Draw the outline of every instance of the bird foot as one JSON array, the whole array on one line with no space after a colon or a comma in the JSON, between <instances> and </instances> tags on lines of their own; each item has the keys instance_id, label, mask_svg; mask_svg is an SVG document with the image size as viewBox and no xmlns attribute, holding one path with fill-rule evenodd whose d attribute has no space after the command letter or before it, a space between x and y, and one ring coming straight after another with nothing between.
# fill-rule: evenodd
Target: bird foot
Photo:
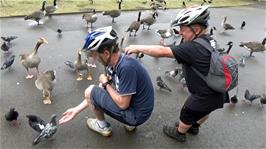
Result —
<instances>
[{"instance_id":1,"label":"bird foot","mask_svg":"<svg viewBox=\"0 0 266 149\"><path fill-rule=\"evenodd\" d=\"M88 75L87 80L91 81L92 80L93 80L92 76L90 75Z\"/></svg>"},{"instance_id":2,"label":"bird foot","mask_svg":"<svg viewBox=\"0 0 266 149\"><path fill-rule=\"evenodd\" d=\"M45 104L51 104L51 100L50 97L44 97L43 102Z\"/></svg>"},{"instance_id":3,"label":"bird foot","mask_svg":"<svg viewBox=\"0 0 266 149\"><path fill-rule=\"evenodd\" d=\"M33 75L28 75L27 74L26 79L31 79L35 76Z\"/></svg>"}]
</instances>

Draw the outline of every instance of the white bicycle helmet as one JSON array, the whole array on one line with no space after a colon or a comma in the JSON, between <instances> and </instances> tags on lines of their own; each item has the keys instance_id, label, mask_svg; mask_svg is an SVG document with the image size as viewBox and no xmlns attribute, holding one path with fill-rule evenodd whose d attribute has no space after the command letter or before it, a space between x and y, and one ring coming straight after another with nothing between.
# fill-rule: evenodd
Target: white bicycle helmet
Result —
<instances>
[{"instance_id":1,"label":"white bicycle helmet","mask_svg":"<svg viewBox=\"0 0 266 149\"><path fill-rule=\"evenodd\" d=\"M188 25L198 24L196 23L203 25L207 27L208 25L209 16L210 12L208 10L209 6L196 6L198 7L193 7L181 10L177 15L176 19L173 22L172 20L171 26L175 27L176 26L185 25L190 26Z\"/></svg>"},{"instance_id":2,"label":"white bicycle helmet","mask_svg":"<svg viewBox=\"0 0 266 149\"><path fill-rule=\"evenodd\" d=\"M112 28L112 26L108 26L108 27L99 28L87 34L85 41L86 41L83 47L84 50L87 51L98 51L106 47L110 47L116 44L117 38L118 40L117 34Z\"/></svg>"}]
</instances>

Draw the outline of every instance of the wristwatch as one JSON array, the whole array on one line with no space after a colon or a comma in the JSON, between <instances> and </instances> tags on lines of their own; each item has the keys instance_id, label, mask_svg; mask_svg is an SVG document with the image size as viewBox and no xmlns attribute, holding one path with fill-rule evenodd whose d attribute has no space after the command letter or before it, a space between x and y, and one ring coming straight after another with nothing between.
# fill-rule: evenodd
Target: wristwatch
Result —
<instances>
[{"instance_id":1,"label":"wristwatch","mask_svg":"<svg viewBox=\"0 0 266 149\"><path fill-rule=\"evenodd\" d=\"M104 83L103 82L102 87L106 90L107 85L111 83L108 81Z\"/></svg>"}]
</instances>

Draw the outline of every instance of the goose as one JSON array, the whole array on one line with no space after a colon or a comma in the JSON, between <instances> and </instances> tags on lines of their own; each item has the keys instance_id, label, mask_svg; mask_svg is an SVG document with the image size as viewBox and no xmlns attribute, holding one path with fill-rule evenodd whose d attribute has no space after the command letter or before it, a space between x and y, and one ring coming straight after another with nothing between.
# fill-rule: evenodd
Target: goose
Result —
<instances>
[{"instance_id":1,"label":"goose","mask_svg":"<svg viewBox=\"0 0 266 149\"><path fill-rule=\"evenodd\" d=\"M227 18L227 16L225 16L222 22L222 26L224 30L223 32L227 30L234 30L235 28L231 25L227 23L226 24Z\"/></svg>"},{"instance_id":2,"label":"goose","mask_svg":"<svg viewBox=\"0 0 266 149\"><path fill-rule=\"evenodd\" d=\"M43 4L41 10L35 11L28 15L24 17L24 20L33 20L37 22L39 26L40 22L40 20L44 18L46 13L45 8L46 1L43 1Z\"/></svg>"},{"instance_id":3,"label":"goose","mask_svg":"<svg viewBox=\"0 0 266 149\"><path fill-rule=\"evenodd\" d=\"M57 9L58 8L56 0L54 0L53 3L53 5L49 5L45 7L46 15L48 15L50 18L52 13L53 14Z\"/></svg>"},{"instance_id":4,"label":"goose","mask_svg":"<svg viewBox=\"0 0 266 149\"><path fill-rule=\"evenodd\" d=\"M169 29L160 29L155 31L155 33L161 37L160 42L160 44L164 45L164 39L172 37L175 33L173 29L171 28Z\"/></svg>"},{"instance_id":5,"label":"goose","mask_svg":"<svg viewBox=\"0 0 266 149\"><path fill-rule=\"evenodd\" d=\"M129 38L131 36L131 32L135 31L134 37L135 35L136 37L136 32L138 31L141 24L140 23L141 10L140 12L139 10L138 17L137 21L133 21L128 28L126 32L129 32Z\"/></svg>"},{"instance_id":6,"label":"goose","mask_svg":"<svg viewBox=\"0 0 266 149\"><path fill-rule=\"evenodd\" d=\"M83 63L81 60L81 51L79 48L78 52L78 56L77 60L74 61L74 67L77 74L77 76L76 80L78 81L83 80L82 75L80 72L80 71L85 70L87 71L88 75L87 80L92 80L92 76L89 71L88 64L87 60L86 59Z\"/></svg>"},{"instance_id":7,"label":"goose","mask_svg":"<svg viewBox=\"0 0 266 149\"><path fill-rule=\"evenodd\" d=\"M155 12L151 15L147 16L144 18L140 20L140 22L143 26L143 29L145 29L145 25L149 26L148 27L147 30L150 30L150 26L156 22L156 16L157 16L159 15Z\"/></svg>"},{"instance_id":8,"label":"goose","mask_svg":"<svg viewBox=\"0 0 266 149\"><path fill-rule=\"evenodd\" d=\"M95 21L96 23L97 17L97 15L95 9L94 10L93 8L92 13L89 13L83 14L82 19L83 19L87 22L87 26L88 28L88 24L91 23L91 27L92 29L92 25Z\"/></svg>"},{"instance_id":9,"label":"goose","mask_svg":"<svg viewBox=\"0 0 266 149\"><path fill-rule=\"evenodd\" d=\"M40 57L37 55L38 49L39 48L41 44L46 43L47 45L48 41L44 38L40 38L37 42L36 46L35 47L31 53L27 54L21 54L20 56L20 60L22 64L25 68L27 72L27 74L26 79L30 79L34 77L34 75L31 75L29 71L29 68L36 68L36 69L38 72L39 73L38 67L41 61Z\"/></svg>"},{"instance_id":10,"label":"goose","mask_svg":"<svg viewBox=\"0 0 266 149\"><path fill-rule=\"evenodd\" d=\"M119 1L118 8L118 10L103 11L102 14L105 15L110 15L108 16L112 17L112 23L115 23L114 18L115 18L121 15L121 5L122 1Z\"/></svg>"},{"instance_id":11,"label":"goose","mask_svg":"<svg viewBox=\"0 0 266 149\"><path fill-rule=\"evenodd\" d=\"M56 78L55 77L56 75L56 71L54 70L49 70L43 73L38 74L35 83L36 88L42 91L43 99L43 103L46 104L51 104L51 93L56 82Z\"/></svg>"},{"instance_id":12,"label":"goose","mask_svg":"<svg viewBox=\"0 0 266 149\"><path fill-rule=\"evenodd\" d=\"M253 54L251 53L256 52L261 52L265 51L265 45L266 39L265 37L261 43L256 41L250 42L241 42L239 46L242 47L244 47L250 51L250 53L249 57L255 57L251 55Z\"/></svg>"},{"instance_id":13,"label":"goose","mask_svg":"<svg viewBox=\"0 0 266 149\"><path fill-rule=\"evenodd\" d=\"M233 42L231 41L230 41L226 44L228 45L228 49L227 49L226 53L229 54L233 46Z\"/></svg>"}]
</instances>

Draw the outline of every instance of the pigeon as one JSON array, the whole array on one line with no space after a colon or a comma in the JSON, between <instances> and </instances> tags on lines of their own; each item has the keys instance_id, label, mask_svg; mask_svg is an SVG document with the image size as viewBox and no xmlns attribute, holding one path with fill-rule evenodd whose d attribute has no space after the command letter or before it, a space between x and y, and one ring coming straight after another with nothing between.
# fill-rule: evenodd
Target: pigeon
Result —
<instances>
[{"instance_id":1,"label":"pigeon","mask_svg":"<svg viewBox=\"0 0 266 149\"><path fill-rule=\"evenodd\" d=\"M19 124L17 121L19 114L15 109L16 108L11 107L13 108L10 108L9 113L8 111L5 115L5 119L10 122L11 122L13 126L18 126Z\"/></svg>"},{"instance_id":2,"label":"pigeon","mask_svg":"<svg viewBox=\"0 0 266 149\"><path fill-rule=\"evenodd\" d=\"M167 71L166 70L165 75L171 77L175 78L177 75L179 70L178 69L178 68L173 69L175 70Z\"/></svg>"},{"instance_id":3,"label":"pigeon","mask_svg":"<svg viewBox=\"0 0 266 149\"><path fill-rule=\"evenodd\" d=\"M9 36L5 37L1 36L1 39L9 44L10 44L11 41L19 37L15 36Z\"/></svg>"},{"instance_id":4,"label":"pigeon","mask_svg":"<svg viewBox=\"0 0 266 149\"><path fill-rule=\"evenodd\" d=\"M73 62L69 61L66 61L64 62L69 68L74 69L75 69Z\"/></svg>"},{"instance_id":5,"label":"pigeon","mask_svg":"<svg viewBox=\"0 0 266 149\"><path fill-rule=\"evenodd\" d=\"M244 29L244 28L246 24L246 23L247 22L243 21L240 27L240 29Z\"/></svg>"},{"instance_id":6,"label":"pigeon","mask_svg":"<svg viewBox=\"0 0 266 149\"><path fill-rule=\"evenodd\" d=\"M1 71L2 70L9 68L10 69L12 65L13 64L15 59L15 55L12 55L10 58L6 59L6 60L1 67Z\"/></svg>"},{"instance_id":7,"label":"pigeon","mask_svg":"<svg viewBox=\"0 0 266 149\"><path fill-rule=\"evenodd\" d=\"M157 85L160 89L161 89L161 88L169 91L170 93L172 91L163 81L161 77L162 76L158 76L156 79Z\"/></svg>"},{"instance_id":8,"label":"pigeon","mask_svg":"<svg viewBox=\"0 0 266 149\"><path fill-rule=\"evenodd\" d=\"M244 96L246 100L250 101L251 104L255 99L262 97L259 95L252 94L252 96L247 88L245 91L245 92Z\"/></svg>"},{"instance_id":9,"label":"pigeon","mask_svg":"<svg viewBox=\"0 0 266 149\"><path fill-rule=\"evenodd\" d=\"M1 46L1 50L6 53L7 52L9 52L10 46L7 45L5 41Z\"/></svg>"},{"instance_id":10,"label":"pigeon","mask_svg":"<svg viewBox=\"0 0 266 149\"><path fill-rule=\"evenodd\" d=\"M261 105L266 104L266 95L264 93L261 98L260 96L260 101Z\"/></svg>"},{"instance_id":11,"label":"pigeon","mask_svg":"<svg viewBox=\"0 0 266 149\"><path fill-rule=\"evenodd\" d=\"M230 98L231 103L236 104L238 102L238 98L237 95L234 95L234 96Z\"/></svg>"},{"instance_id":12,"label":"pigeon","mask_svg":"<svg viewBox=\"0 0 266 149\"><path fill-rule=\"evenodd\" d=\"M51 117L51 121L49 123L45 123L42 119L35 115L27 115L26 117L28 118L30 127L31 127L36 131L40 134L34 139L34 140L32 144L34 145L38 144L41 140L43 138L47 139L50 138L56 133L57 129L56 114L53 114Z\"/></svg>"}]
</instances>

